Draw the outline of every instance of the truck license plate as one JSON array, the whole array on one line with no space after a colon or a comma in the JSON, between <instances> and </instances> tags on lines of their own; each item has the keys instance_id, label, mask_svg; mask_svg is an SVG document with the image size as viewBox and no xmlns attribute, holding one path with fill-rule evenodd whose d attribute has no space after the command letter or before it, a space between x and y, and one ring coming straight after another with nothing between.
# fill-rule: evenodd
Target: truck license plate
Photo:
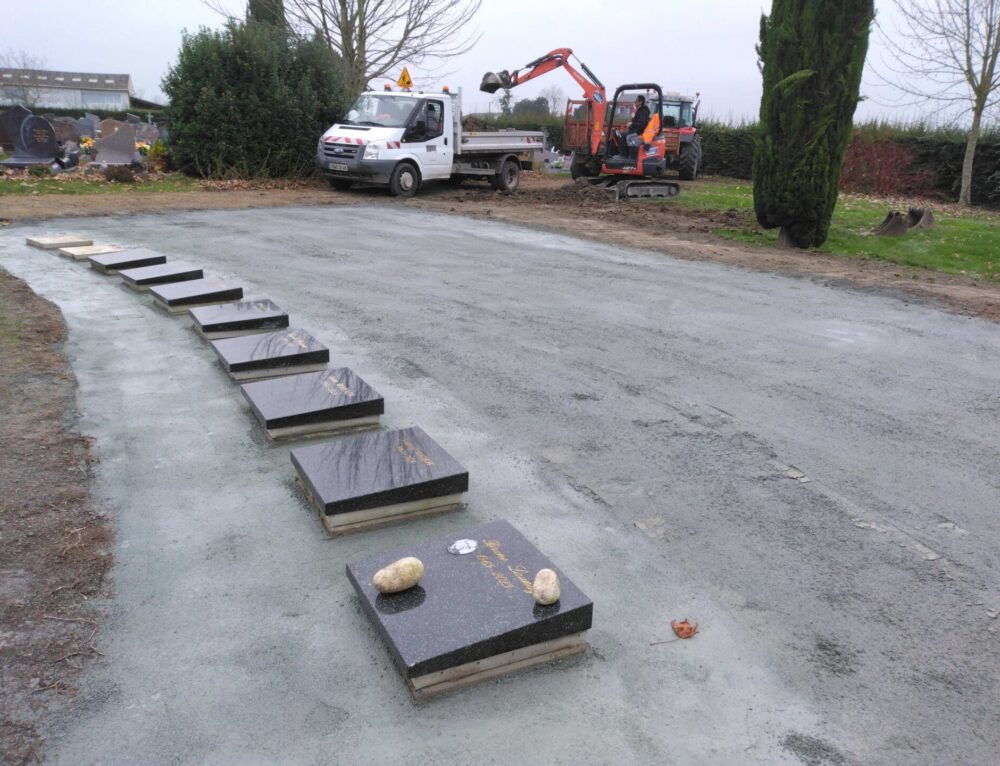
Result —
<instances>
[{"instance_id":1,"label":"truck license plate","mask_svg":"<svg viewBox=\"0 0 1000 766\"><path fill-rule=\"evenodd\" d=\"M349 166L347 164L343 163L329 162L328 166L330 170L346 172L349 170Z\"/></svg>"}]
</instances>

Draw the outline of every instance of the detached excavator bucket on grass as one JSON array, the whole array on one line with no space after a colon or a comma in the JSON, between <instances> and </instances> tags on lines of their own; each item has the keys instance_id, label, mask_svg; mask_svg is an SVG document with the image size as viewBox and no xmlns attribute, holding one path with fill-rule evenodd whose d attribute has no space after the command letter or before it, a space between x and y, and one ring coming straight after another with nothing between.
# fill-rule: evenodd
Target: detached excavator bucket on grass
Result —
<instances>
[{"instance_id":1,"label":"detached excavator bucket on grass","mask_svg":"<svg viewBox=\"0 0 1000 766\"><path fill-rule=\"evenodd\" d=\"M501 89L508 89L513 87L510 74L505 70L498 73L488 72L483 75L480 90L484 92L492 94Z\"/></svg>"}]
</instances>

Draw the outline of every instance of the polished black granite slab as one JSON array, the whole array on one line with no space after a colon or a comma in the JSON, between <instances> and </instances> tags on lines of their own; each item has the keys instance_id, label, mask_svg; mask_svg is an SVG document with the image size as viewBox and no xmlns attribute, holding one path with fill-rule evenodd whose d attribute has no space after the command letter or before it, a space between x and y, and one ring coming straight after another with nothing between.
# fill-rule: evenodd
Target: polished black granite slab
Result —
<instances>
[{"instance_id":1,"label":"polished black granite slab","mask_svg":"<svg viewBox=\"0 0 1000 766\"><path fill-rule=\"evenodd\" d=\"M152 250L143 248L134 248L116 252L90 256L88 260L91 268L107 274L112 274L124 270L134 269L157 265L166 264L166 256Z\"/></svg>"},{"instance_id":2,"label":"polished black granite slab","mask_svg":"<svg viewBox=\"0 0 1000 766\"><path fill-rule=\"evenodd\" d=\"M119 274L125 283L132 287L147 289L154 285L204 278L203 268L181 261L173 261L173 262L119 271Z\"/></svg>"},{"instance_id":3,"label":"polished black granite slab","mask_svg":"<svg viewBox=\"0 0 1000 766\"><path fill-rule=\"evenodd\" d=\"M246 300L219 306L209 306L192 309L191 314L196 330L202 335L209 338L227 337L233 335L281 329L289 326L289 315L273 302L267 299L256 300Z\"/></svg>"},{"instance_id":4,"label":"polished black granite slab","mask_svg":"<svg viewBox=\"0 0 1000 766\"><path fill-rule=\"evenodd\" d=\"M256 416L266 430L273 431L340 421L352 421L384 414L384 398L348 367L331 370L286 376L242 384L241 389Z\"/></svg>"},{"instance_id":5,"label":"polished black granite slab","mask_svg":"<svg viewBox=\"0 0 1000 766\"><path fill-rule=\"evenodd\" d=\"M209 303L218 303L231 300L240 300L243 296L243 287L238 283L213 277L203 278L154 286L150 288L150 292L153 296L155 301L167 308L181 308Z\"/></svg>"},{"instance_id":6,"label":"polished black granite slab","mask_svg":"<svg viewBox=\"0 0 1000 766\"><path fill-rule=\"evenodd\" d=\"M347 564L347 575L358 594L365 612L385 641L398 668L408 680L585 631L592 626L593 602L553 563L508 522L498 521L478 528L457 532L446 537L415 543ZM408 555L421 559L426 571L418 586L396 594L379 594L370 581L380 568ZM550 606L537 605L530 589L536 573L545 567L554 570L560 578L561 600ZM448 547L460 539L474 541L477 549L465 554L450 553Z\"/></svg>"},{"instance_id":7,"label":"polished black granite slab","mask_svg":"<svg viewBox=\"0 0 1000 766\"><path fill-rule=\"evenodd\" d=\"M314 364L325 364L329 362L329 349L303 329L290 329L277 332L257 334L216 340L210 343L225 368L230 374Z\"/></svg>"},{"instance_id":8,"label":"polished black granite slab","mask_svg":"<svg viewBox=\"0 0 1000 766\"><path fill-rule=\"evenodd\" d=\"M383 507L457 494L468 491L468 472L419 427L359 435L290 450L291 459L303 483L322 513L333 515Z\"/></svg>"}]
</instances>

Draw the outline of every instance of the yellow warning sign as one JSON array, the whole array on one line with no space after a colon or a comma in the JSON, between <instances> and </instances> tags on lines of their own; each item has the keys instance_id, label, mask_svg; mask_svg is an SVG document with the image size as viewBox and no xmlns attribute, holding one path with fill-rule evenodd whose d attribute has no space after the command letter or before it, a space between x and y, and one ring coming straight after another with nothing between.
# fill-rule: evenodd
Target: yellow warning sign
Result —
<instances>
[{"instance_id":1,"label":"yellow warning sign","mask_svg":"<svg viewBox=\"0 0 1000 766\"><path fill-rule=\"evenodd\" d=\"M411 88L413 85L412 79L406 67L404 67L400 76L397 81L397 86L401 88Z\"/></svg>"}]
</instances>

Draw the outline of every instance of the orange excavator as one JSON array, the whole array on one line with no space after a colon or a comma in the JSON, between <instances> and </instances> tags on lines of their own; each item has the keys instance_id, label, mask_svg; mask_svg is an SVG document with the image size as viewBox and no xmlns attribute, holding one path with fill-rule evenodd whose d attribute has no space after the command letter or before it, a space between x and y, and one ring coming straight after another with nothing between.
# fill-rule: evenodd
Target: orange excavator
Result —
<instances>
[{"instance_id":1,"label":"orange excavator","mask_svg":"<svg viewBox=\"0 0 1000 766\"><path fill-rule=\"evenodd\" d=\"M676 131L664 131L662 113L664 100L660 86L653 83L636 83L619 86L609 106L604 86L594 73L567 48L556 49L515 71L488 72L482 77L481 90L491 94L500 89L510 89L562 67L583 88L589 139L586 151L574 154L571 170L574 179L585 179L591 183L603 186L618 199L677 196L681 190L678 183L662 178L671 160L679 151L679 141ZM641 144L627 141L623 132L615 129L609 116L616 114L624 94L643 94L650 105L650 119L641 135ZM570 62L574 58L579 69Z\"/></svg>"}]
</instances>

